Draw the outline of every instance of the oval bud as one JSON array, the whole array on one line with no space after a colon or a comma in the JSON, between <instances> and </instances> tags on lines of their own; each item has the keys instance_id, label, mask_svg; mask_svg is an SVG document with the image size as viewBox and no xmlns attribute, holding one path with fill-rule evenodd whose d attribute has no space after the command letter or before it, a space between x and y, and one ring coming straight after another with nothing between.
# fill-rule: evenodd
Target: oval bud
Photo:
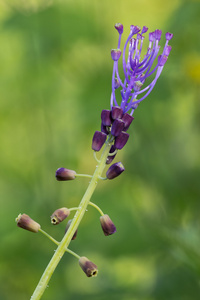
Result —
<instances>
[{"instance_id":1,"label":"oval bud","mask_svg":"<svg viewBox=\"0 0 200 300\"><path fill-rule=\"evenodd\" d=\"M123 131L127 131L129 127L134 119L135 118L130 115L131 114L125 113L122 118L122 119L124 122L124 127Z\"/></svg>"},{"instance_id":2,"label":"oval bud","mask_svg":"<svg viewBox=\"0 0 200 300\"><path fill-rule=\"evenodd\" d=\"M69 220L66 226L65 231L65 235L68 230L71 224L72 220ZM73 241L76 237L77 235L77 230L76 230L72 238Z\"/></svg>"},{"instance_id":3,"label":"oval bud","mask_svg":"<svg viewBox=\"0 0 200 300\"><path fill-rule=\"evenodd\" d=\"M126 144L129 138L129 134L125 132L122 131L115 139L114 147L117 149L121 150Z\"/></svg>"},{"instance_id":4,"label":"oval bud","mask_svg":"<svg viewBox=\"0 0 200 300\"><path fill-rule=\"evenodd\" d=\"M98 270L96 265L87 259L87 257L80 257L79 262L79 264L80 266L87 276L88 277L93 277L97 276Z\"/></svg>"},{"instance_id":5,"label":"oval bud","mask_svg":"<svg viewBox=\"0 0 200 300\"><path fill-rule=\"evenodd\" d=\"M113 179L121 174L125 169L121 162L117 162L119 163L116 163L112 165L111 165L106 174L106 177L109 179Z\"/></svg>"},{"instance_id":6,"label":"oval bud","mask_svg":"<svg viewBox=\"0 0 200 300\"><path fill-rule=\"evenodd\" d=\"M76 172L74 170L70 170L65 168L60 168L58 169L57 170L55 176L58 181L63 181L74 180L76 177Z\"/></svg>"},{"instance_id":7,"label":"oval bud","mask_svg":"<svg viewBox=\"0 0 200 300\"><path fill-rule=\"evenodd\" d=\"M112 122L111 121L111 111L109 110L102 110L101 115L101 119L104 126L110 126Z\"/></svg>"},{"instance_id":8,"label":"oval bud","mask_svg":"<svg viewBox=\"0 0 200 300\"><path fill-rule=\"evenodd\" d=\"M111 116L113 120L117 119L121 119L123 114L123 109L119 106L114 106L112 107Z\"/></svg>"},{"instance_id":9,"label":"oval bud","mask_svg":"<svg viewBox=\"0 0 200 300\"><path fill-rule=\"evenodd\" d=\"M97 130L94 134L92 144L92 149L95 151L99 151L102 147L106 140L107 136L105 133L98 131Z\"/></svg>"},{"instance_id":10,"label":"oval bud","mask_svg":"<svg viewBox=\"0 0 200 300\"><path fill-rule=\"evenodd\" d=\"M118 119L114 120L114 121L111 128L111 134L114 136L118 136L122 131L124 127L124 122L122 120Z\"/></svg>"},{"instance_id":11,"label":"oval bud","mask_svg":"<svg viewBox=\"0 0 200 300\"><path fill-rule=\"evenodd\" d=\"M51 223L54 225L56 225L60 223L66 218L69 216L70 212L70 210L68 208L64 207L59 209L58 209L55 211L54 212L51 216L50 219L51 217Z\"/></svg>"},{"instance_id":12,"label":"oval bud","mask_svg":"<svg viewBox=\"0 0 200 300\"><path fill-rule=\"evenodd\" d=\"M100 219L101 226L105 236L111 235L115 233L116 232L116 228L114 224L110 218L106 213L105 215L101 216Z\"/></svg>"},{"instance_id":13,"label":"oval bud","mask_svg":"<svg viewBox=\"0 0 200 300\"><path fill-rule=\"evenodd\" d=\"M24 214L19 214L17 218L16 217L17 226L29 231L36 233L38 232L41 227L40 224L39 224L30 218L28 215Z\"/></svg>"}]
</instances>

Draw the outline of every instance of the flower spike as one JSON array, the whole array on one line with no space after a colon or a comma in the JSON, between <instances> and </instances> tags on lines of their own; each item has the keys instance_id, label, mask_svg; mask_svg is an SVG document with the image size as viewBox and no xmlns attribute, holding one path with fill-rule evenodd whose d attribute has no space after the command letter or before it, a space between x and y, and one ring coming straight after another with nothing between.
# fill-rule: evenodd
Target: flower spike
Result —
<instances>
[{"instance_id":1,"label":"flower spike","mask_svg":"<svg viewBox=\"0 0 200 300\"><path fill-rule=\"evenodd\" d=\"M166 42L162 53L158 56L160 49L159 43L161 39L162 31L158 29L149 33L149 45L145 54L142 58L142 51L144 36L143 36L149 29L145 26L141 29L137 26L131 25L130 29L131 29L130 33L125 43L122 55L124 76L125 77L124 81L120 78L118 68L119 52L115 52L115 57L112 57L114 61L112 82L111 105L111 109L116 106L120 106L123 110L123 114L128 112L131 116L135 109L135 104L139 103L149 95L161 73L168 56L171 50L171 46L167 45L169 41L174 35L168 32L165 34ZM115 95L116 85L116 80L117 78L118 87L121 86L121 103L119 105ZM154 74L155 76L147 86L144 86L146 79ZM158 58L158 62L155 67L152 67L157 56ZM114 27L118 30L119 26L117 23ZM123 31L120 31L120 38L121 40L121 35ZM127 60L126 57L126 52L128 51ZM120 43L118 41L118 48ZM119 49L115 50L115 51L119 51Z\"/></svg>"}]
</instances>

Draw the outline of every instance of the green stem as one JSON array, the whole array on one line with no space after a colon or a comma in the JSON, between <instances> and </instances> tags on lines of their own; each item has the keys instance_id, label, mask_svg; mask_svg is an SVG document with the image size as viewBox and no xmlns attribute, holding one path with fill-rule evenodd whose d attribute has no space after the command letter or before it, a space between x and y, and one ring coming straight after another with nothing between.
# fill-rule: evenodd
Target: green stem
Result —
<instances>
[{"instance_id":1,"label":"green stem","mask_svg":"<svg viewBox=\"0 0 200 300\"><path fill-rule=\"evenodd\" d=\"M59 245L59 242L57 241L51 236L46 232L40 228L39 231L45 235L47 237L53 242L57 245Z\"/></svg>"},{"instance_id":2,"label":"green stem","mask_svg":"<svg viewBox=\"0 0 200 300\"><path fill-rule=\"evenodd\" d=\"M98 206L92 202L87 203L97 209L102 216L104 215L103 211L98 207L100 206Z\"/></svg>"},{"instance_id":3,"label":"green stem","mask_svg":"<svg viewBox=\"0 0 200 300\"><path fill-rule=\"evenodd\" d=\"M50 279L54 272L57 266L69 245L73 236L79 225L84 215L91 197L95 189L105 167L107 158L112 144L112 136L110 136L106 143L99 162L92 177L88 187L80 203L76 213L68 230L59 244L54 254L44 272L30 300L40 300L48 284Z\"/></svg>"}]
</instances>

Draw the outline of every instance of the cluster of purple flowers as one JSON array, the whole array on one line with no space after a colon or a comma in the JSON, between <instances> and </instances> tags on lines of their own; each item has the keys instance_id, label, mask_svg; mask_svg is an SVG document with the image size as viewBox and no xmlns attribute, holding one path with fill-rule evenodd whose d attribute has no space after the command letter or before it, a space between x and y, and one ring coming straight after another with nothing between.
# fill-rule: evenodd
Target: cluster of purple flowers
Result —
<instances>
[{"instance_id":1,"label":"cluster of purple flowers","mask_svg":"<svg viewBox=\"0 0 200 300\"><path fill-rule=\"evenodd\" d=\"M107 164L111 163L115 156L117 151L123 149L129 138L129 134L126 132L133 120L132 114L142 100L146 98L152 90L158 78L159 77L168 58L171 48L168 43L174 35L168 32L165 34L166 40L162 53L163 54L158 55L160 49L159 42L161 39L162 31L158 29L149 33L149 44L146 53L142 60L141 56L144 38L144 34L149 30L145 25L141 30L138 26L131 25L131 30L123 49L123 54L120 49L121 39L123 31L123 25L119 23L114 25L119 34L118 45L118 49L111 49L111 56L114 62L112 78L111 110L103 110L101 114L101 131L96 131L93 136L92 147L93 151L99 151L107 140L107 136L110 135L113 137L113 144L110 150L110 155L107 159ZM112 166L112 171L116 167L119 173L114 174L114 177L109 176L110 172L110 167L107 173L107 178L111 179L119 175L124 169L121 163L122 169L119 169L119 163L117 163ZM122 53L122 60L124 77L124 81L121 80L118 68L118 62L121 56ZM155 74L154 78L148 85L143 88L144 84L151 75ZM120 95L120 106L118 103L116 97L116 92L121 86ZM128 49L127 59L126 57L127 47ZM137 37L133 38L134 34ZM157 57L157 62L155 61Z\"/></svg>"}]
</instances>

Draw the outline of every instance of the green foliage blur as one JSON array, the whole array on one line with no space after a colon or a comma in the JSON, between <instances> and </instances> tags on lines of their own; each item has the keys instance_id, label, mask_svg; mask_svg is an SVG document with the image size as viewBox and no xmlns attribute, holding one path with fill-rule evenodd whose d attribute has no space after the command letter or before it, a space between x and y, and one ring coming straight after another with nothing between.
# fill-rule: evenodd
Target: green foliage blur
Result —
<instances>
[{"instance_id":1,"label":"green foliage blur","mask_svg":"<svg viewBox=\"0 0 200 300\"><path fill-rule=\"evenodd\" d=\"M175 34L170 43L172 50L160 78L151 94L140 105L134 114L135 120L129 131L131 137L126 147L119 152L115 161L123 161L126 171L113 181L100 183L92 199L115 222L117 233L109 237L104 236L100 227L98 211L90 207L79 228L77 239L71 243L70 248L82 256L86 256L99 266L98 278L87 278L80 268L75 258L66 254L56 270L42 299L47 300L169 300L200 300L200 142L199 138L200 122L200 1L169 0L164 2L157 0L78 0L74 1L32 0L12 0L0 2L0 199L1 203L0 216L0 300L29 300L56 247L40 233L36 234L18 228L14 221L19 213L25 213L41 224L42 228L58 240L64 235L65 223L52 228L49 217L55 209L65 206L70 207L77 206L88 184L88 180L83 178L70 182L57 182L54 176L56 168L65 167L83 173L93 174L95 167L91 145L93 132L100 129L100 114L102 109L109 109L111 88L112 62L110 55L111 48L116 48L118 36L113 24L120 21L124 26L124 40L129 32L129 25L149 26L149 30L162 29L163 33L169 31ZM161 42L164 46L164 35Z\"/></svg>"}]
</instances>

